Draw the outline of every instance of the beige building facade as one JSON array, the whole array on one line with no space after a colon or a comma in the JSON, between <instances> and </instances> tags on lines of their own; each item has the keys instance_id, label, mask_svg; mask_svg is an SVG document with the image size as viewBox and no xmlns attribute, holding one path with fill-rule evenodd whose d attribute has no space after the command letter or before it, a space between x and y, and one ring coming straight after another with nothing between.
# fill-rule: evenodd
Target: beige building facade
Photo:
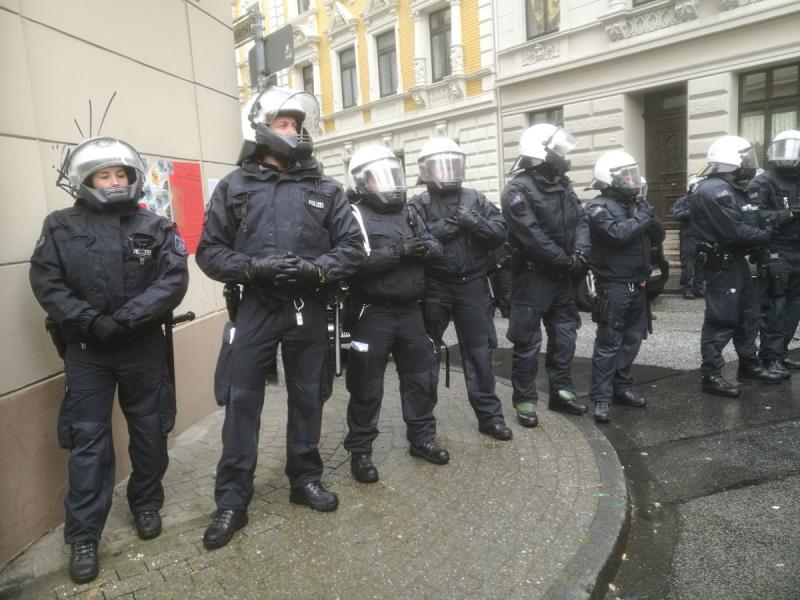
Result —
<instances>
[{"instance_id":1,"label":"beige building facade","mask_svg":"<svg viewBox=\"0 0 800 600\"><path fill-rule=\"evenodd\" d=\"M28 281L29 260L46 214L72 204L72 198L54 186L63 149L83 139L73 122L74 118L88 136L90 99L93 106L93 131L95 135L108 99L116 92L101 133L128 140L151 165L160 160L195 164L201 173L203 204L208 200L208 183L230 171L240 146L239 101L237 96L230 5L229 0L141 0L134 2L19 0L0 0L0 69L4 83L0 88L0 283L0 334L4 341L0 346L0 512L5 517L0 532L0 566L21 551L31 542L63 521L63 496L66 490L66 451L59 449L56 439L57 410L64 392L63 364L58 357L43 326L45 314L33 298ZM212 377L224 311L221 287L207 279L190 259L191 287L178 312L190 310L198 315L194 323L175 329L178 400L178 432L214 408ZM127 443L124 421L116 408L114 426L119 478L127 474Z\"/></svg>"},{"instance_id":2,"label":"beige building facade","mask_svg":"<svg viewBox=\"0 0 800 600\"><path fill-rule=\"evenodd\" d=\"M572 157L574 186L585 199L594 193L582 190L591 181L593 164L604 151L624 147L644 165L652 200L659 214L669 220L672 202L685 192L687 176L702 167L709 144L723 134L741 135L756 143L762 162L764 142L783 129L798 127L800 100L798 73L800 66L800 3L790 0L497 0L494 7L498 45L496 85L498 89L503 141L501 162L508 165L516 155L520 131L538 120L555 117L578 138L579 145Z\"/></svg>"}]
</instances>

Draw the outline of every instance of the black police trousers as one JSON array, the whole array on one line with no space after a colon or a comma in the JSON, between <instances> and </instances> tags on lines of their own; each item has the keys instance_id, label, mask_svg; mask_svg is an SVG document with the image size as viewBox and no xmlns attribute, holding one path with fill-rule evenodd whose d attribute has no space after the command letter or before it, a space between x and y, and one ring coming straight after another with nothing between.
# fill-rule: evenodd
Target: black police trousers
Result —
<instances>
[{"instance_id":1,"label":"black police trousers","mask_svg":"<svg viewBox=\"0 0 800 600\"><path fill-rule=\"evenodd\" d=\"M594 402L605 402L612 403L615 396L621 396L633 386L632 367L647 332L647 305L645 288L636 283L624 283L597 281L596 285L597 295L592 315L597 327L592 359L592 370L590 392L590 399Z\"/></svg>"},{"instance_id":2,"label":"black police trousers","mask_svg":"<svg viewBox=\"0 0 800 600\"><path fill-rule=\"evenodd\" d=\"M492 352L497 343L486 277L479 277L466 282L452 283L430 278L426 279L426 297L424 303L424 318L426 331L438 345L452 318L458 339L467 390L468 398L481 427L504 422L501 403L495 392L495 379L492 370ZM439 368L437 363L435 389L438 383Z\"/></svg>"},{"instance_id":3,"label":"black police trousers","mask_svg":"<svg viewBox=\"0 0 800 600\"><path fill-rule=\"evenodd\" d=\"M740 360L757 360L755 338L760 326L761 309L757 288L753 282L747 260L743 257L736 257L724 263L724 268L719 270L705 269L706 293L705 297L706 307L701 334L701 351L702 359L701 370L704 375L718 374L724 364L722 353L725 346L732 340Z\"/></svg>"},{"instance_id":4,"label":"black police trousers","mask_svg":"<svg viewBox=\"0 0 800 600\"><path fill-rule=\"evenodd\" d=\"M218 508L240 510L247 509L254 492L253 481L257 462L261 412L264 404L266 378L269 367L276 359L277 347L280 342L287 393L286 462L285 471L293 489L321 478L323 467L318 447L320 437L325 380L331 375L327 337L327 319L324 301L310 296L284 303L277 307L267 306L255 290L246 288L233 327L226 327L215 376L215 393L218 404L226 406L222 433L222 454L216 470L215 499ZM302 325L298 325L298 314L302 315Z\"/></svg>"},{"instance_id":5,"label":"black police trousers","mask_svg":"<svg viewBox=\"0 0 800 600\"><path fill-rule=\"evenodd\" d=\"M508 318L510 314L510 306L512 287L512 275L510 267L504 266L490 274L490 279L494 296L494 307L500 310L502 316Z\"/></svg>"},{"instance_id":6,"label":"black police trousers","mask_svg":"<svg viewBox=\"0 0 800 600\"><path fill-rule=\"evenodd\" d=\"M348 432L344 441L345 448L352 453L371 452L373 443L379 433L378 422L383 394L384 377L389 353L393 355L399 377L402 414L407 427L406 438L413 445L434 439L436 427L433 411L435 401L434 388L438 366L437 353L433 342L425 332L420 304L413 302L405 305L368 305L352 331L348 360L346 382L350 397L347 412Z\"/></svg>"},{"instance_id":7,"label":"black police trousers","mask_svg":"<svg viewBox=\"0 0 800 600\"><path fill-rule=\"evenodd\" d=\"M571 367L576 345L578 320L574 288L569 276L557 281L539 271L523 270L514 279L507 339L513 343L512 373L513 401L514 408L521 403L538 403L536 384L538 361L542 340L541 325L543 321L548 335L545 364L551 390L573 389Z\"/></svg>"},{"instance_id":8,"label":"black police trousers","mask_svg":"<svg viewBox=\"0 0 800 600\"><path fill-rule=\"evenodd\" d=\"M695 294L696 293L702 292L702 280L695 272L695 265L697 257L697 241L693 236L680 233L680 253L681 271L679 284L682 292Z\"/></svg>"},{"instance_id":9,"label":"black police trousers","mask_svg":"<svg viewBox=\"0 0 800 600\"><path fill-rule=\"evenodd\" d=\"M774 361L784 359L788 354L788 345L792 341L800 320L800 254L792 252L779 251L779 260L770 264L772 268L779 268L782 293L775 295L769 281L759 280L762 309L762 320L760 334L759 358L765 361Z\"/></svg>"},{"instance_id":10,"label":"black police trousers","mask_svg":"<svg viewBox=\"0 0 800 600\"><path fill-rule=\"evenodd\" d=\"M127 500L132 513L148 510L158 510L163 506L164 493L161 481L168 465L167 436L175 424L175 397L167 366L165 340L159 326L114 346L101 346L68 342L64 359L67 390L59 414L58 433L61 446L69 449L68 469L69 489L64 501L65 509L64 541L68 544L90 540L99 541L111 506L114 485L115 459L111 423L114 394L117 389L122 411L126 419L130 441L128 448L132 469L127 488Z\"/></svg>"}]
</instances>

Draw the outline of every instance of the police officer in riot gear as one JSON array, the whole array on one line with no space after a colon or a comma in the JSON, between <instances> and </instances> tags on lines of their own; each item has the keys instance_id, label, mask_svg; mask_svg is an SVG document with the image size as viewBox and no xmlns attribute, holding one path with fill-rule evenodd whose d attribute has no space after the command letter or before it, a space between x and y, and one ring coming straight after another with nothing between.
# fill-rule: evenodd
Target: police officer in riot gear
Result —
<instances>
[{"instance_id":1,"label":"police officer in riot gear","mask_svg":"<svg viewBox=\"0 0 800 600\"><path fill-rule=\"evenodd\" d=\"M800 131L788 130L777 134L767 149L767 169L753 179L748 186L748 196L749 202L771 217L775 227L765 253L768 279L764 282L762 295L763 317L760 334L759 357L768 368L778 373L785 369L800 370L800 362L788 357L788 346L793 338L800 319Z\"/></svg>"},{"instance_id":2,"label":"police officer in riot gear","mask_svg":"<svg viewBox=\"0 0 800 600\"><path fill-rule=\"evenodd\" d=\"M690 204L692 196L701 178L693 174L689 179L687 186L687 194L675 201L672 210L672 217L680 223L679 239L680 243L680 260L681 266L680 287L682 295L686 299L702 298L704 294L700 278L695 272L695 267L697 244L696 233L690 219Z\"/></svg>"},{"instance_id":3,"label":"police officer in riot gear","mask_svg":"<svg viewBox=\"0 0 800 600\"><path fill-rule=\"evenodd\" d=\"M701 335L702 373L702 390L709 394L727 397L739 397L739 388L725 379L720 372L724 362L721 352L732 338L739 359L738 379L775 383L782 381L784 377L763 367L758 358L754 341L760 318L760 304L757 291L753 283L746 257L751 248L768 244L769 230L759 226L748 203L745 187L755 174L757 167L755 152L749 141L737 136L723 136L712 143L708 151L707 164L701 174L707 176L698 186L691 202L690 216L698 235L698 264L706 284L706 311Z\"/></svg>"},{"instance_id":4,"label":"police officer in riot gear","mask_svg":"<svg viewBox=\"0 0 800 600\"><path fill-rule=\"evenodd\" d=\"M592 248L590 258L597 294L591 317L598 324L592 360L592 374L590 397L594 404L594 417L599 424L610 421L612 404L642 408L647 402L632 390L632 367L648 328L648 309L645 286L651 271L651 247L664 241L664 226L641 195L643 182L636 159L620 149L603 153L595 164L592 186L602 193L586 205L590 226Z\"/></svg>"},{"instance_id":5,"label":"police officer in riot gear","mask_svg":"<svg viewBox=\"0 0 800 600\"><path fill-rule=\"evenodd\" d=\"M487 277L490 250L502 244L506 238L506 228L499 210L474 189L463 187L465 156L459 145L451 139L440 137L429 140L422 148L418 160L420 182L426 185L427 191L416 195L411 201L427 225L430 231L444 246L444 257L426 264L426 294L424 304L424 316L427 332L439 344L452 317L459 343L469 400L478 420L479 431L498 440L510 440L514 434L505 424L501 403L495 392L495 381L491 366L491 356L497 340L492 318Z\"/></svg>"},{"instance_id":6,"label":"police officer in riot gear","mask_svg":"<svg viewBox=\"0 0 800 600\"><path fill-rule=\"evenodd\" d=\"M438 446L434 438L436 426L433 410L435 398L435 371L438 367L437 350L425 331L420 303L424 295L425 277L423 261L442 256L442 244L428 233L413 207L405 207L406 193L405 176L399 159L385 146L369 145L355 152L348 166L353 193L368 237L370 251L367 259L349 281L353 323L347 370L347 385L350 395L347 413L348 431L343 444L351 454L351 470L356 481L371 483L378 480L378 472L372 461L372 445L377 436L385 370L389 354L393 355L399 376L403 419L406 423L410 454L442 465L449 461L449 453Z\"/></svg>"},{"instance_id":7,"label":"police officer in riot gear","mask_svg":"<svg viewBox=\"0 0 800 600\"><path fill-rule=\"evenodd\" d=\"M173 223L139 206L147 166L137 151L125 142L108 136L85 139L67 155L58 184L77 199L72 207L55 211L45 219L41 235L31 259L30 282L35 296L57 327L57 337L63 339L66 391L59 414L58 435L61 446L69 450L69 488L65 501L64 541L72 546L69 574L77 584L93 580L99 569L97 548L113 498L115 460L111 430L111 415L115 388L128 425L132 471L127 488L128 501L139 537L148 540L161 534L160 510L165 496L161 481L168 465L167 438L175 419L175 396L169 373L162 323L183 298L188 286L187 251Z\"/></svg>"},{"instance_id":8,"label":"police officer in riot gear","mask_svg":"<svg viewBox=\"0 0 800 600\"><path fill-rule=\"evenodd\" d=\"M581 416L587 411L586 406L576 400L571 374L571 365L577 337L578 317L572 277L585 274L590 243L586 216L566 174L569 169L568 154L575 148L575 138L562 128L549 124L537 124L524 131L520 140L520 154L512 170L520 170L504 189L501 202L504 217L509 229L509 242L512 247L514 276L507 338L514 344L512 368L513 401L519 423L527 428L538 425L536 378L542 338L541 325L543 321L548 334L546 366L550 386L549 409Z\"/></svg>"},{"instance_id":9,"label":"police officer in riot gear","mask_svg":"<svg viewBox=\"0 0 800 600\"><path fill-rule=\"evenodd\" d=\"M322 511L336 510L339 499L320 482L323 469L318 447L326 382L329 369L324 285L350 276L365 258L360 233L340 184L322 175L320 165L310 157L313 147L308 133L315 130L319 107L312 94L271 87L256 97L248 114L256 139L245 143L238 168L220 181L212 196L196 257L198 265L213 280L244 285L240 306L233 323L226 328L215 376L216 401L226 409L222 433L223 450L217 469L215 496L217 509L203 539L206 549L218 548L228 543L236 531L248 523L247 508L253 494L253 481L258 452L258 437L268 368L281 344L289 408L286 441L286 473L291 485L290 501Z\"/></svg>"}]
</instances>

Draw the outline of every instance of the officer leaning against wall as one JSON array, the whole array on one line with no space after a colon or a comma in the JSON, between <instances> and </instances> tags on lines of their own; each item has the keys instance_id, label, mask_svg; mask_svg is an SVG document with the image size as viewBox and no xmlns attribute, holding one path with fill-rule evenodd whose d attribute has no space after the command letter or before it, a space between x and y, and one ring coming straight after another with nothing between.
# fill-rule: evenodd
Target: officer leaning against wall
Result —
<instances>
[{"instance_id":1,"label":"officer leaning against wall","mask_svg":"<svg viewBox=\"0 0 800 600\"><path fill-rule=\"evenodd\" d=\"M578 317L573 279L585 275L590 242L586 215L566 175L570 165L567 156L576 146L575 138L563 129L550 124L537 124L526 130L520 138L520 155L514 166L522 169L505 188L502 195L502 210L509 229L509 241L512 247L514 277L507 337L514 344L512 368L513 401L519 424L532 428L538 424L536 378L542 338L541 325L543 320L548 334L547 354L545 364L550 384L549 409L581 416L587 412L586 406L577 401L573 388L571 370L577 337Z\"/></svg>"},{"instance_id":2,"label":"officer leaning against wall","mask_svg":"<svg viewBox=\"0 0 800 600\"><path fill-rule=\"evenodd\" d=\"M115 460L111 430L111 411L116 387L130 436L129 452L132 470L127 487L128 502L140 539L151 539L162 533L159 511L165 498L161 480L168 466L167 436L175 421L175 396L168 369L162 322L184 297L188 286L187 251L172 222L140 206L146 166L138 152L123 141L105 136L85 140L70 152L62 168L63 185L76 199L74 206L51 213L44 221L42 233L31 259L30 280L36 298L54 322L65 365L66 392L59 414L58 436L61 446L69 449L69 489L65 501L64 541L72 546L69 573L77 584L95 579L99 568L97 548L113 498Z\"/></svg>"},{"instance_id":3,"label":"officer leaning against wall","mask_svg":"<svg viewBox=\"0 0 800 600\"><path fill-rule=\"evenodd\" d=\"M763 320L761 324L759 357L769 369L780 373L786 369L800 370L800 361L789 358L788 347L797 329L800 318L800 131L789 130L778 133L767 149L767 168L753 179L748 186L748 198L750 203L759 208L759 212L770 214L776 227L772 233L768 246L762 254L765 279L761 278L762 292Z\"/></svg>"},{"instance_id":4,"label":"officer leaning against wall","mask_svg":"<svg viewBox=\"0 0 800 600\"><path fill-rule=\"evenodd\" d=\"M632 367L648 328L648 310L646 294L646 282L652 270L651 247L664 241L664 226L655 215L653 209L641 196L643 182L636 159L624 151L616 150L602 154L595 166L592 187L600 190L602 194L587 203L586 210L589 216L592 248L590 259L597 295L594 302L592 317L597 326L592 362L590 398L594 403L594 417L599 424L610 421L612 404L642 408L647 402L632 390Z\"/></svg>"},{"instance_id":5,"label":"officer leaning against wall","mask_svg":"<svg viewBox=\"0 0 800 600\"><path fill-rule=\"evenodd\" d=\"M761 306L746 257L752 248L767 245L770 234L769 227L761 228L748 201L745 187L758 169L755 152L749 141L737 136L723 136L712 143L708 151L706 168L699 174L707 177L699 184L691 202L690 216L698 235L698 269L706 283L706 310L701 334L702 376L702 390L709 394L728 397L739 397L739 387L727 381L721 374L723 349L732 338L739 360L737 379L774 383L784 380L784 376L763 367L758 358L755 343L760 321Z\"/></svg>"},{"instance_id":6,"label":"officer leaning against wall","mask_svg":"<svg viewBox=\"0 0 800 600\"><path fill-rule=\"evenodd\" d=\"M434 370L438 368L437 350L425 331L420 303L424 295L425 283L424 262L442 256L442 244L428 233L413 207L406 205L405 175L399 160L386 146L371 145L358 149L349 162L351 190L368 237L369 256L349 282L350 294L348 305L352 327L346 327L351 333L347 372L347 386L350 396L347 412L348 431L343 444L351 454L351 471L357 482L370 483L378 481L379 474L372 460L372 445L377 436L386 366L389 354L393 355L399 376L402 414L407 427L410 454L437 464L447 464L450 455L435 442L436 422L433 414L436 380Z\"/></svg>"},{"instance_id":7,"label":"officer leaning against wall","mask_svg":"<svg viewBox=\"0 0 800 600\"><path fill-rule=\"evenodd\" d=\"M285 470L291 485L290 501L322 511L336 510L339 498L320 483L323 467L318 448L328 360L326 300L323 287L351 275L365 258L360 231L340 184L322 174L320 165L312 157L313 144L308 132L315 131L320 109L313 95L275 87L262 92L255 98L248 116L256 139L244 143L238 168L220 181L207 208L205 225L196 256L198 265L212 280L244 285L241 303L233 323L226 328L215 377L216 402L225 406L222 455L218 464L215 491L217 509L203 539L206 549L223 547L248 520L247 508L253 496L259 432L267 372L281 343L288 398Z\"/></svg>"},{"instance_id":8,"label":"officer leaning against wall","mask_svg":"<svg viewBox=\"0 0 800 600\"><path fill-rule=\"evenodd\" d=\"M497 342L487 278L490 265L489 252L506 241L506 228L499 210L476 190L463 187L465 156L459 145L451 139L440 137L429 140L422 148L418 159L420 183L427 185L427 191L413 197L411 202L422 216L430 231L444 246L443 258L426 265L426 293L424 305L424 316L427 332L439 344L452 317L459 343L469 401L476 415L480 432L499 440L510 440L514 434L505 424L501 402L496 394L491 356Z\"/></svg>"}]
</instances>

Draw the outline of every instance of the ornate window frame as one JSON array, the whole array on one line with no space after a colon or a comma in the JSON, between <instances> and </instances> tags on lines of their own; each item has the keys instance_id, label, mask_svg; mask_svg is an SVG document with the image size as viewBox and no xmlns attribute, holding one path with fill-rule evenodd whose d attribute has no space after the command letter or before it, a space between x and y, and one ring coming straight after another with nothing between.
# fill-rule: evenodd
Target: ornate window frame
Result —
<instances>
[{"instance_id":1,"label":"ornate window frame","mask_svg":"<svg viewBox=\"0 0 800 600\"><path fill-rule=\"evenodd\" d=\"M339 1L325 3L329 13L329 19L325 34L329 41L329 53L333 75L332 80L334 96L333 104L335 112L354 109L363 104L359 82L360 78L360 70L358 62L359 52L359 44L357 32L358 19L352 15L348 9ZM356 92L355 105L347 109L343 108L341 77L335 74L340 74L339 53L353 46L356 58Z\"/></svg>"},{"instance_id":2,"label":"ornate window frame","mask_svg":"<svg viewBox=\"0 0 800 600\"><path fill-rule=\"evenodd\" d=\"M361 19L366 25L366 38L368 58L368 69L370 101L378 101L384 99L395 98L403 92L405 88L402 76L402 71L400 61L400 41L396 25L398 14L398 0L367 0L361 15ZM380 91L379 69L376 38L390 31L394 31L396 56L395 66L397 79L397 88L395 93L381 98Z\"/></svg>"}]
</instances>

